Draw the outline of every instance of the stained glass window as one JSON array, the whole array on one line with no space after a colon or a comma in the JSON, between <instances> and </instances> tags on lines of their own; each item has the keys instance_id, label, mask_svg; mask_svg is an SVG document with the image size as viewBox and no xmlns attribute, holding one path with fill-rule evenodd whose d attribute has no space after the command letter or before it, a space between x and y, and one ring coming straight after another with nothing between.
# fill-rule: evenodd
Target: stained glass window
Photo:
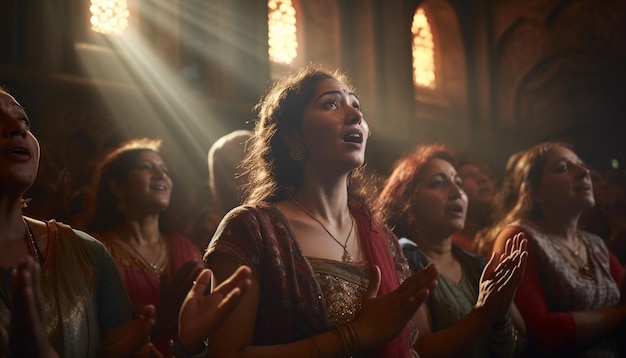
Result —
<instances>
[{"instance_id":1,"label":"stained glass window","mask_svg":"<svg viewBox=\"0 0 626 358\"><path fill-rule=\"evenodd\" d=\"M418 8L414 15L411 28L412 34L413 77L414 85L434 89L435 87L436 72L434 50L434 44L432 32L425 12L422 8Z\"/></svg>"},{"instance_id":2,"label":"stained glass window","mask_svg":"<svg viewBox=\"0 0 626 358\"><path fill-rule=\"evenodd\" d=\"M128 27L128 21L129 15L128 5L126 0L91 0L90 11L91 16L90 21L92 30L99 33L110 34L120 34L124 29Z\"/></svg>"},{"instance_id":3,"label":"stained glass window","mask_svg":"<svg viewBox=\"0 0 626 358\"><path fill-rule=\"evenodd\" d=\"M297 56L298 43L296 35L296 12L291 0L268 0L268 27L269 31L268 35L269 57L272 62L290 65Z\"/></svg>"}]
</instances>

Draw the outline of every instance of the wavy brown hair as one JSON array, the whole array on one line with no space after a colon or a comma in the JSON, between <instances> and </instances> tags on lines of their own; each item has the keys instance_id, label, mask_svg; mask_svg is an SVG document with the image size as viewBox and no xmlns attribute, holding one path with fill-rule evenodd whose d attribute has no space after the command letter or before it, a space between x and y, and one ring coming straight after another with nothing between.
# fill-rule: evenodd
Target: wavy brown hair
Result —
<instances>
[{"instance_id":1,"label":"wavy brown hair","mask_svg":"<svg viewBox=\"0 0 626 358\"><path fill-rule=\"evenodd\" d=\"M374 211L377 218L388 225L398 237L414 237L416 220L413 208L416 193L424 166L433 159L442 159L454 165L455 161L451 150L442 144L432 144L430 145L420 145L411 152L398 160L394 163L392 173L385 181L374 207Z\"/></svg>"},{"instance_id":2,"label":"wavy brown hair","mask_svg":"<svg viewBox=\"0 0 626 358\"><path fill-rule=\"evenodd\" d=\"M477 235L477 251L484 255L489 255L496 237L505 227L518 220L527 219L536 219L541 217L540 208L533 202L533 195L541 185L542 171L546 163L549 152L557 146L572 148L569 144L561 142L543 142L524 151L513 154L509 159L502 185L494 199L492 225L480 231Z\"/></svg>"},{"instance_id":3,"label":"wavy brown hair","mask_svg":"<svg viewBox=\"0 0 626 358\"><path fill-rule=\"evenodd\" d=\"M96 165L92 176L92 180L87 195L87 209L86 229L92 232L100 232L109 230L114 227L124 218L124 214L117 210L118 199L112 192L109 186L110 181L119 182L123 182L135 166L142 152L148 151L152 151L160 154L161 139L141 138L125 142L105 155Z\"/></svg>"},{"instance_id":4,"label":"wavy brown hair","mask_svg":"<svg viewBox=\"0 0 626 358\"><path fill-rule=\"evenodd\" d=\"M353 90L346 76L338 70L330 71L315 67L305 67L293 75L287 76L276 82L255 108L259 112L252 138L249 139L247 153L242 163L244 174L248 176L248 181L244 188L246 205L265 201L276 202L290 198L299 190L302 180L302 162L294 161L289 157L289 149L286 143L286 136L291 133L295 133L301 129L304 110L313 98L320 82L326 79L334 79L341 82ZM363 165L350 173L348 177L348 189L350 199L357 199L363 203Z\"/></svg>"}]
</instances>

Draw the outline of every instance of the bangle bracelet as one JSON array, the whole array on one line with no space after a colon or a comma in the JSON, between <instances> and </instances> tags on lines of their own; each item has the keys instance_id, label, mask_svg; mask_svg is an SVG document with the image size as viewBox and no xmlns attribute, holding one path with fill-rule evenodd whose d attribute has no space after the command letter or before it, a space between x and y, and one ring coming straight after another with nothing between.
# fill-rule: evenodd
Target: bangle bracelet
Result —
<instances>
[{"instance_id":1,"label":"bangle bracelet","mask_svg":"<svg viewBox=\"0 0 626 358\"><path fill-rule=\"evenodd\" d=\"M198 352L193 353L185 351L179 341L176 339L170 341L170 351L175 358L204 358L209 356L208 347L207 343L203 339L203 348Z\"/></svg>"},{"instance_id":2,"label":"bangle bracelet","mask_svg":"<svg viewBox=\"0 0 626 358\"><path fill-rule=\"evenodd\" d=\"M490 327L491 330L501 330L507 328L512 322L510 316L507 315L505 319L501 321L492 323Z\"/></svg>"},{"instance_id":3,"label":"bangle bracelet","mask_svg":"<svg viewBox=\"0 0 626 358\"><path fill-rule=\"evenodd\" d=\"M313 335L309 337L313 344L317 353L317 357L323 356L319 345L315 337Z\"/></svg>"},{"instance_id":4,"label":"bangle bracelet","mask_svg":"<svg viewBox=\"0 0 626 358\"><path fill-rule=\"evenodd\" d=\"M344 325L340 325L335 328L339 335L340 340L341 352L341 357L351 357L352 355L352 347L351 347L349 339L344 330L345 329Z\"/></svg>"},{"instance_id":5,"label":"bangle bracelet","mask_svg":"<svg viewBox=\"0 0 626 358\"><path fill-rule=\"evenodd\" d=\"M362 355L360 339L359 338L355 328L351 323L346 323L337 326L335 328L339 335L341 352L341 357L361 357Z\"/></svg>"},{"instance_id":6,"label":"bangle bracelet","mask_svg":"<svg viewBox=\"0 0 626 358\"><path fill-rule=\"evenodd\" d=\"M355 355L358 357L362 356L361 343L357 332L353 325L351 323L347 323L346 325L349 329L350 336L353 346L353 356Z\"/></svg>"}]
</instances>

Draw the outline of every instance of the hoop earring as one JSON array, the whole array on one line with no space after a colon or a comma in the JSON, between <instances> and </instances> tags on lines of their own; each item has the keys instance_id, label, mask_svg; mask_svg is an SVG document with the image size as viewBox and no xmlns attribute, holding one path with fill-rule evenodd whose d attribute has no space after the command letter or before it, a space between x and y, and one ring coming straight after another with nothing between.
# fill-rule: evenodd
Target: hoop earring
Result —
<instances>
[{"instance_id":1,"label":"hoop earring","mask_svg":"<svg viewBox=\"0 0 626 358\"><path fill-rule=\"evenodd\" d=\"M306 152L305 148L300 142L296 142L294 145L289 147L289 155L292 160L297 162L303 160L305 156Z\"/></svg>"}]
</instances>

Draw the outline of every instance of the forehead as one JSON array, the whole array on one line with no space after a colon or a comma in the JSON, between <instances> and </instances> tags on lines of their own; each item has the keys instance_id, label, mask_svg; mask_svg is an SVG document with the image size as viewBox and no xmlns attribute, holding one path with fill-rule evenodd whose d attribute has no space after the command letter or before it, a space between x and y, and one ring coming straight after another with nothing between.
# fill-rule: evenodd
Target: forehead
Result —
<instances>
[{"instance_id":1,"label":"forehead","mask_svg":"<svg viewBox=\"0 0 626 358\"><path fill-rule=\"evenodd\" d=\"M0 106L4 108L18 107L22 108L21 107L15 98L13 97L9 94L5 92L0 92Z\"/></svg>"},{"instance_id":2,"label":"forehead","mask_svg":"<svg viewBox=\"0 0 626 358\"><path fill-rule=\"evenodd\" d=\"M432 158L426 162L422 170L422 176L427 177L441 173L451 176L455 176L457 174L456 170L451 163L445 160L438 158Z\"/></svg>"},{"instance_id":3,"label":"forehead","mask_svg":"<svg viewBox=\"0 0 626 358\"><path fill-rule=\"evenodd\" d=\"M475 164L469 163L461 165L457 168L460 175L464 174L465 173L480 172L484 172L483 168L480 166Z\"/></svg>"},{"instance_id":4,"label":"forehead","mask_svg":"<svg viewBox=\"0 0 626 358\"><path fill-rule=\"evenodd\" d=\"M161 158L160 154L152 150L144 150L140 152L138 157L138 161L157 161L162 162L162 158Z\"/></svg>"},{"instance_id":5,"label":"forehead","mask_svg":"<svg viewBox=\"0 0 626 358\"><path fill-rule=\"evenodd\" d=\"M571 161L576 162L580 161L579 157L571 150L568 148L563 146L557 145L550 149L547 156L547 162L548 164L556 162L562 159L565 159Z\"/></svg>"},{"instance_id":6,"label":"forehead","mask_svg":"<svg viewBox=\"0 0 626 358\"><path fill-rule=\"evenodd\" d=\"M315 93L314 99L315 99L322 94L328 92L340 92L345 95L349 94L353 94L349 87L342 82L336 79L332 78L327 78L320 81L317 86Z\"/></svg>"}]
</instances>

